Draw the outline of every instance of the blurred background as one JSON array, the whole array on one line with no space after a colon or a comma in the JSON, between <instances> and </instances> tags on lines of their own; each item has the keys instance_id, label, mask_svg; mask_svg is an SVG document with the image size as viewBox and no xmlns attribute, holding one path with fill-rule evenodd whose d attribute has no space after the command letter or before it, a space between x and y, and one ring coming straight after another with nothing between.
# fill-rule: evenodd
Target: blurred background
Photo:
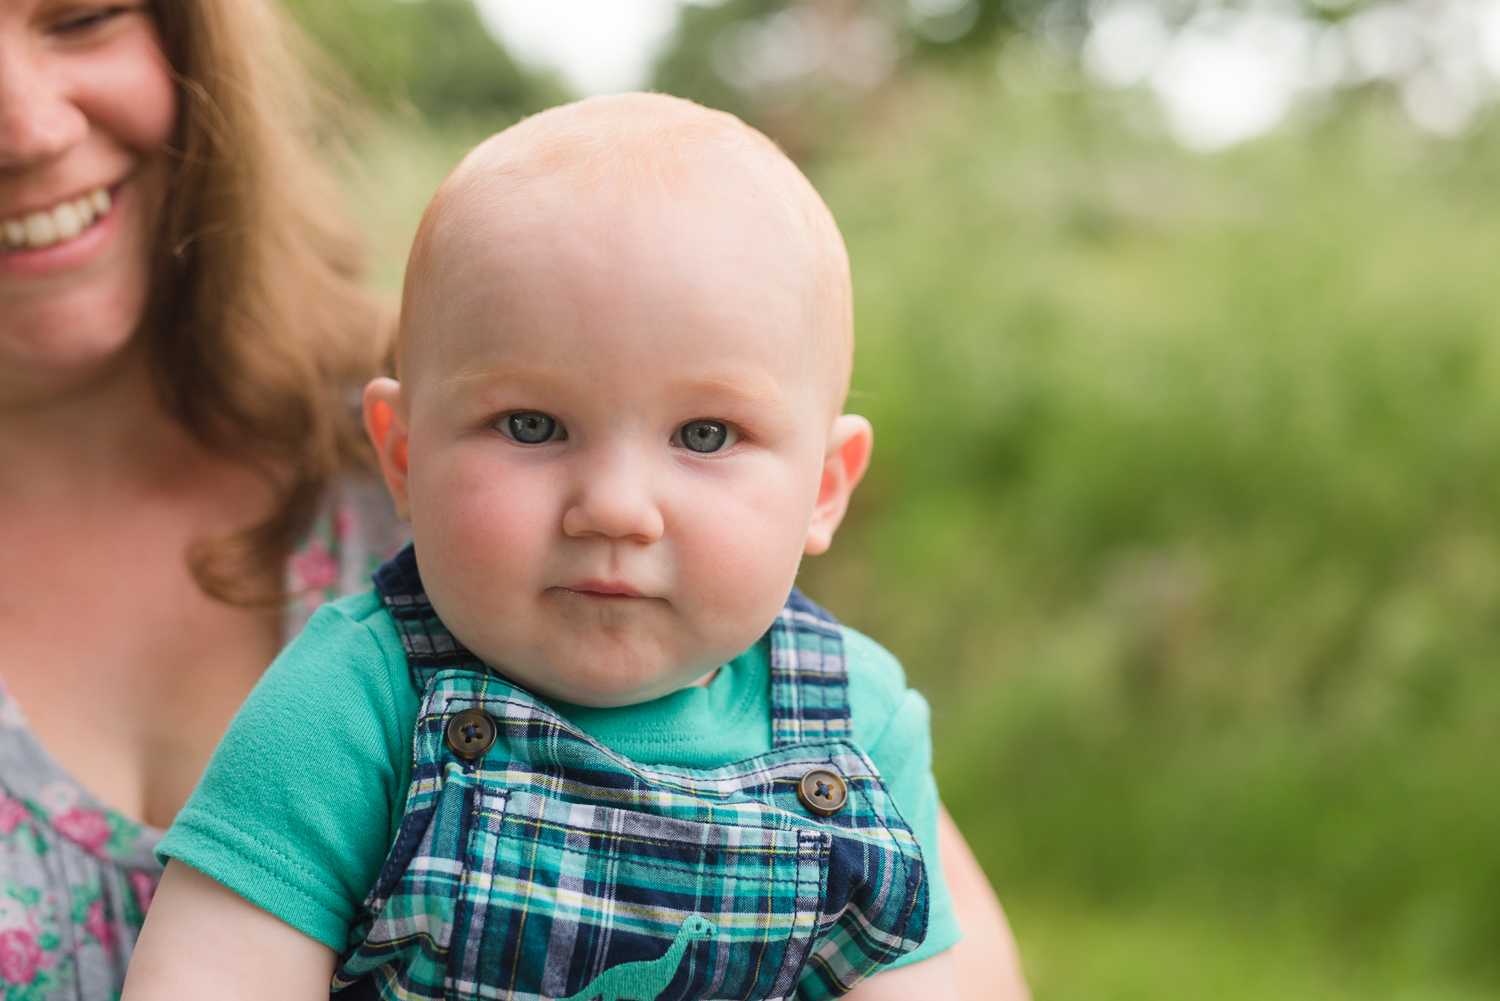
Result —
<instances>
[{"instance_id":1,"label":"blurred background","mask_svg":"<svg viewBox=\"0 0 1500 1001\"><path fill-rule=\"evenodd\" d=\"M628 0L289 0L344 96L348 195L369 233L376 282L397 290L408 241L427 197L468 146L519 116L582 94L651 86L733 111L779 140L820 188L843 228L855 270L858 349L851 407L877 428L876 461L833 552L804 565L804 589L893 650L931 701L941 790L1006 904L1037 999L1470 999L1500 997L1500 280L1500 0L728 0L719 4Z\"/></svg>"}]
</instances>

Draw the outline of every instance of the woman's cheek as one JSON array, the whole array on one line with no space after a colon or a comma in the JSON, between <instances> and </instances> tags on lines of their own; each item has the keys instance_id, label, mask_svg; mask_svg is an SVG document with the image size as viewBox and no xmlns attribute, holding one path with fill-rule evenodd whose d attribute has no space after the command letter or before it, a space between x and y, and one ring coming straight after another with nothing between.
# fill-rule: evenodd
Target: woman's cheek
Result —
<instances>
[{"instance_id":1,"label":"woman's cheek","mask_svg":"<svg viewBox=\"0 0 1500 1001\"><path fill-rule=\"evenodd\" d=\"M143 22L138 29L117 40L103 58L94 59L80 67L81 101L90 117L107 127L114 136L138 150L156 153L172 136L177 126L178 98L155 28Z\"/></svg>"}]
</instances>

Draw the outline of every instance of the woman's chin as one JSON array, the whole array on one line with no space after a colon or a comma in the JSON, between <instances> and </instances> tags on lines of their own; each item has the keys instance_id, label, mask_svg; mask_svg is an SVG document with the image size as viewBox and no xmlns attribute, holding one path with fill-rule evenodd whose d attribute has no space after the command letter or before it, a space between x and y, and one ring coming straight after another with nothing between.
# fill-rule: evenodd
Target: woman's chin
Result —
<instances>
[{"instance_id":1,"label":"woman's chin","mask_svg":"<svg viewBox=\"0 0 1500 1001\"><path fill-rule=\"evenodd\" d=\"M119 296L68 296L78 301L56 300L9 318L0 329L0 405L9 407L45 404L87 389L119 370L132 343L140 307L103 310L90 300L104 298L118 303Z\"/></svg>"},{"instance_id":2,"label":"woman's chin","mask_svg":"<svg viewBox=\"0 0 1500 1001\"><path fill-rule=\"evenodd\" d=\"M148 294L149 268L136 246L123 253L110 253L108 231L95 240L88 233L64 246L0 254L0 265L13 265L10 271L0 271L0 313L6 320L0 327L0 399L15 402L18 395L43 397L85 386L114 367L138 330ZM65 252L83 262L67 268L58 265ZM30 266L38 273L24 277L19 273ZM32 258L16 265L13 259ZM54 254L44 262L39 255ZM87 240L89 245L74 249Z\"/></svg>"}]
</instances>

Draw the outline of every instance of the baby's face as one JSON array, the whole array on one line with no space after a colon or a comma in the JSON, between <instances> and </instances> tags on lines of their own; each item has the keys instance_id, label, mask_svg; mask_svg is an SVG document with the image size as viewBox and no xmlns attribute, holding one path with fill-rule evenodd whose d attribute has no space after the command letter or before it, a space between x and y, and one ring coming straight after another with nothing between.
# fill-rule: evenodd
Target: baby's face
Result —
<instances>
[{"instance_id":1,"label":"baby's face","mask_svg":"<svg viewBox=\"0 0 1500 1001\"><path fill-rule=\"evenodd\" d=\"M623 207L563 200L511 224L488 212L455 215L443 229L407 317L403 385L373 383L371 393L393 404L398 432L408 434L404 474L390 442L381 451L399 508L409 515L426 592L446 625L478 656L517 682L547 696L593 706L645 701L693 683L750 646L771 623L793 584L801 554L824 548L868 452L868 424L841 416L810 282L799 255L780 253L769 225L724 205L690 212L656 198Z\"/></svg>"}]
</instances>

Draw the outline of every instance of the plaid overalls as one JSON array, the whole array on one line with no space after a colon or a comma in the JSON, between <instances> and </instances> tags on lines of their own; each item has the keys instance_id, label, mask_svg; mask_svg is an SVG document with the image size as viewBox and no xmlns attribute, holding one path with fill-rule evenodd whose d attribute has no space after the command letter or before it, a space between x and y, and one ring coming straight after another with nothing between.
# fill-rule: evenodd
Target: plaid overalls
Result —
<instances>
[{"instance_id":1,"label":"plaid overalls","mask_svg":"<svg viewBox=\"0 0 1500 1001\"><path fill-rule=\"evenodd\" d=\"M414 684L422 695L415 733L412 783L402 824L333 984L334 992L405 999L744 999L822 998L840 995L884 964L921 945L926 928L929 889L919 847L867 756L852 742L841 631L835 619L794 590L770 631L773 750L711 770L640 765L605 748L531 695L492 673L449 634L425 598L411 546L375 573L376 586L401 635Z\"/></svg>"}]
</instances>

